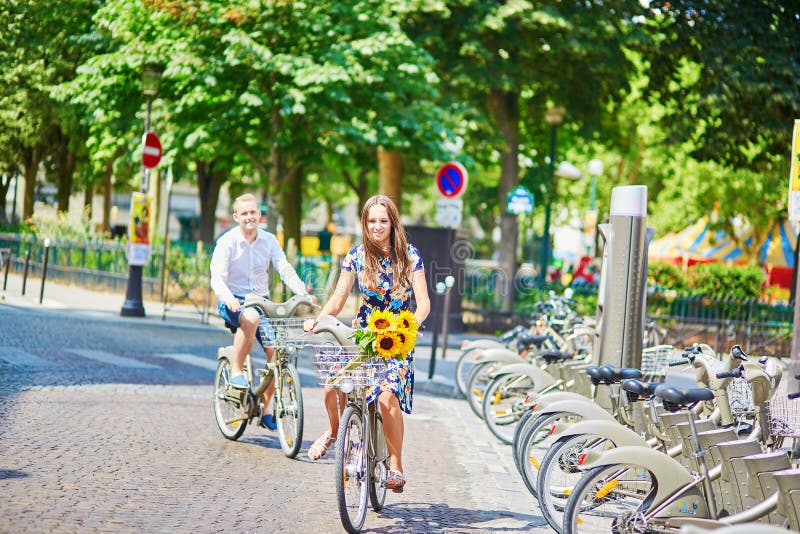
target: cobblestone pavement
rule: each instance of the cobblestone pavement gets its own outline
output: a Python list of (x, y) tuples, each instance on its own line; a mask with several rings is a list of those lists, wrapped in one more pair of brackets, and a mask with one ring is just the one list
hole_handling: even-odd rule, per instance
[[(310, 462), (305, 451), (325, 427), (320, 391), (307, 368), (303, 374), (306, 419), (303, 448), (295, 461), (283, 457), (275, 434), (253, 426), (236, 443), (223, 438), (215, 426), (211, 400), (213, 353), (231, 338), (223, 332), (121, 324), (73, 314), (46, 314), (0, 304), (0, 532), (80, 531), (147, 532), (341, 532), (334, 490), (333, 450), (321, 462)], [(388, 493), (385, 510), (367, 514), (366, 532), (548, 532), (533, 499), (526, 493), (510, 459), (510, 449), (495, 440), (462, 400), (417, 393), (413, 415), (407, 417), (404, 462), (409, 482), (404, 494)]]

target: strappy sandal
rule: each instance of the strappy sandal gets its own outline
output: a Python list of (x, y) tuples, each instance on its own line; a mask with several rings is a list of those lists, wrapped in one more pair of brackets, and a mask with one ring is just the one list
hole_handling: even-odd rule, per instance
[(386, 487), (396, 493), (402, 493), (406, 482), (404, 475), (398, 470), (390, 470), (388, 474), (387, 482)]
[(308, 450), (308, 456), (312, 461), (316, 461), (324, 457), (328, 449), (335, 441), (335, 436), (326, 433), (317, 439)]

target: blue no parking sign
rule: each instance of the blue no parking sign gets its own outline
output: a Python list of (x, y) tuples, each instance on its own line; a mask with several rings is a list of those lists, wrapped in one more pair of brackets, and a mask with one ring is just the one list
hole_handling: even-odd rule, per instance
[(446, 198), (450, 199), (459, 197), (465, 190), (467, 185), (468, 177), (466, 169), (459, 163), (455, 162), (447, 162), (437, 172), (435, 180), (436, 187), (441, 195)]

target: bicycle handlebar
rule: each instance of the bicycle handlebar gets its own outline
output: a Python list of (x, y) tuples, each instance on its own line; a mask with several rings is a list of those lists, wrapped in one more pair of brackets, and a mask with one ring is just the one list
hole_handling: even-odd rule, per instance
[(691, 360), (688, 358), (681, 358), (681, 359), (668, 362), (668, 367), (673, 367), (691, 363)]
[(274, 302), (260, 295), (250, 294), (245, 297), (243, 307), (258, 307), (262, 309), (267, 317), (278, 318), (285, 318), (292, 317), (296, 312), (299, 306), (304, 304), (316, 309), (320, 309), (320, 306), (314, 303), (311, 299), (311, 295), (295, 295), (284, 302)]
[(793, 400), (799, 398), (800, 398), (800, 391), (796, 392), (788, 394), (788, 399)]
[(741, 364), (740, 366), (734, 369), (729, 371), (725, 371), (716, 373), (716, 378), (720, 379), (727, 378), (741, 378), (744, 370), (744, 368)]

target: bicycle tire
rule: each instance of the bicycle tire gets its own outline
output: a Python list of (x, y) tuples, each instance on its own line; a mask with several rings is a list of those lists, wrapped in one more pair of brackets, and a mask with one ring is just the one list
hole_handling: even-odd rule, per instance
[[(301, 448), (303, 435), (304, 415), (303, 398), (299, 375), (294, 365), (288, 363), (280, 369), (280, 379), (276, 384), (276, 391), (273, 399), (274, 411), (278, 428), (279, 441), (283, 452), (289, 458), (295, 458)], [(279, 407), (279, 394), (281, 407)]]
[[(606, 532), (624, 532), (633, 531), (632, 523), (638, 512), (654, 489), (649, 473), (646, 468), (620, 464), (604, 465), (589, 469), (576, 485), (566, 504), (561, 532), (572, 534), (580, 534)], [(642, 475), (641, 484), (635, 479)]]
[(520, 470), (519, 452), (518, 449), (522, 434), (531, 420), (533, 418), (537, 415), (531, 409), (527, 409), (516, 426), (514, 432), (511, 445), (512, 447), (512, 458), (519, 473)]
[(610, 440), (599, 436), (581, 434), (560, 437), (544, 456), (536, 479), (537, 496), (542, 514), (554, 530), (560, 531), (563, 525), (564, 512), (569, 495), (584, 473), (579, 467), (579, 461), (581, 454), (589, 448), (596, 450), (603, 450), (610, 444)]
[(248, 422), (247, 417), (237, 421), (227, 422), (243, 415), (242, 403), (246, 401), (246, 397), (250, 393), (245, 390), (237, 390), (239, 401), (235, 401), (228, 385), (231, 365), (227, 358), (220, 358), (215, 372), (214, 389), (214, 410), (215, 420), (220, 431), (225, 438), (235, 441), (239, 439), (244, 432)]
[(542, 460), (547, 451), (558, 438), (550, 433), (552, 425), (563, 418), (572, 416), (572, 414), (566, 414), (562, 412), (544, 412), (531, 424), (522, 438), (519, 450), (520, 474), (526, 487), (533, 496), (538, 498), (536, 483)]
[(511, 444), (513, 439), (517, 423), (523, 414), (519, 407), (524, 399), (535, 387), (533, 380), (525, 375), (516, 373), (498, 375), (488, 386), (484, 395), (482, 406), (483, 419), (491, 433), (504, 444)]
[(336, 490), (338, 509), (342, 525), (346, 531), (352, 534), (360, 532), (365, 520), (367, 509), (369, 475), (366, 460), (369, 437), (365, 427), (365, 419), (360, 409), (351, 405), (346, 408), (340, 419), (340, 424), (336, 444)]
[(491, 380), (489, 374), (500, 367), (499, 362), (490, 361), (488, 362), (482, 362), (475, 364), (471, 370), (467, 383), (467, 398), (469, 405), (472, 410), (479, 418), (483, 419), (482, 403), (486, 387), (487, 387)]
[(472, 368), (475, 365), (473, 352), (477, 349), (471, 348), (463, 351), (456, 364), (455, 371), (455, 380), (457, 389), (460, 395), (467, 399), (467, 379)]
[(389, 456), (384, 434), (381, 414), (379, 412), (379, 408), (375, 405), (374, 409), (379, 413), (375, 413), (375, 427), (372, 429), (374, 437), (372, 441), (372, 448), (375, 452), (369, 456), (369, 471), (370, 479), (368, 484), (369, 498), (372, 508), (376, 512), (381, 510), (384, 505), (387, 492), (387, 483), (389, 467)]

